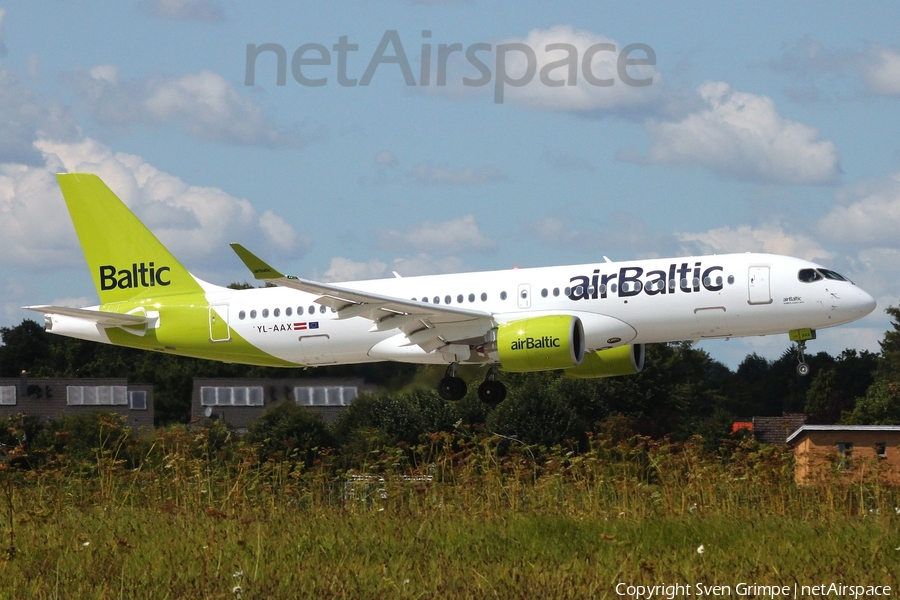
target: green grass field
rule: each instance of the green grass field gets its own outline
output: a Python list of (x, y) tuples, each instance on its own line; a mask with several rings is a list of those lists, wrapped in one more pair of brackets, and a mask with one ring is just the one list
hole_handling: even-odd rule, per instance
[(578, 456), (563, 449), (508, 448), (501, 438), (434, 435), (422, 446), (354, 456), (352, 470), (345, 459), (323, 454), (309, 469), (293, 460), (258, 461), (255, 449), (240, 442), (215, 443), (206, 433), (174, 430), (96, 450), (92, 460), (55, 456), (38, 468), (23, 471), (4, 464), (0, 476), (5, 554), (0, 562), (0, 598), (619, 598), (616, 585), (688, 584), (691, 598), (713, 585), (731, 586), (731, 597), (770, 597), (736, 593), (739, 582), (767, 585), (854, 584), (900, 587), (900, 491), (861, 481), (801, 488), (794, 485), (790, 455), (784, 450), (737, 442), (728, 452), (706, 453), (699, 442), (676, 444), (637, 439), (617, 444), (596, 442)]

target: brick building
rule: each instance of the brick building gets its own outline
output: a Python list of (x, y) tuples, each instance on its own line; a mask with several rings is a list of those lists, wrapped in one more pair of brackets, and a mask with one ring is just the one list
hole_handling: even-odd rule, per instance
[(787, 438), (787, 442), (795, 451), (795, 479), (800, 484), (827, 481), (849, 481), (870, 480), (875, 476), (882, 483), (890, 485), (900, 485), (900, 426), (850, 425), (803, 425)]
[(371, 385), (366, 385), (362, 379), (345, 378), (337, 379), (314, 379), (310, 378), (288, 379), (207, 379), (195, 378), (193, 384), (191, 415), (193, 422), (209, 418), (218, 419), (238, 429), (246, 429), (250, 423), (261, 416), (272, 404), (283, 401), (295, 402), (320, 415), (327, 422), (333, 422), (346, 407), (351, 405), (360, 394), (374, 392), (377, 388)]
[(110, 378), (87, 379), (79, 378), (31, 378), (24, 374), (19, 378), (0, 378), (0, 417), (9, 418), (21, 414), (48, 420), (65, 415), (83, 414), (92, 411), (120, 414), (126, 418), (126, 424), (135, 429), (141, 428), (152, 429), (154, 424), (153, 397), (153, 386), (128, 384), (126, 379)]
[(780, 417), (751, 417), (738, 420), (733, 423), (732, 432), (736, 432), (741, 429), (747, 429), (751, 431), (759, 442), (764, 443), (783, 445), (787, 443), (788, 437), (801, 426), (806, 423), (807, 415), (800, 413), (785, 413)]

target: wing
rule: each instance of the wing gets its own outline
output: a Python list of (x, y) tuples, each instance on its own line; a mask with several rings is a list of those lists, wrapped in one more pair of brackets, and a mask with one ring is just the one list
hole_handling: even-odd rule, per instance
[(88, 320), (103, 326), (132, 326), (145, 324), (152, 320), (151, 317), (136, 315), (114, 313), (95, 310), (63, 307), (59, 307), (48, 305), (38, 305), (34, 306), (27, 306), (22, 308), (46, 314), (54, 314), (78, 318)]
[(376, 294), (324, 283), (316, 282), (282, 274), (237, 243), (230, 245), (256, 278), (316, 295), (316, 303), (327, 306), (337, 311), (338, 319), (361, 317), (373, 321), (372, 331), (385, 331), (397, 328), (408, 338), (408, 345), (416, 345), (426, 352), (431, 352), (449, 344), (483, 343), (488, 333), (497, 325), (489, 312), (438, 305)]

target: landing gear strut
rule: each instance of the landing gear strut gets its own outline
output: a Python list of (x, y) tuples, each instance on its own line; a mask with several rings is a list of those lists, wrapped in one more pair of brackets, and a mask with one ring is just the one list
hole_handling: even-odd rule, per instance
[(494, 405), (503, 401), (506, 397), (507, 393), (507, 389), (505, 385), (497, 379), (497, 367), (492, 365), (487, 375), (485, 381), (478, 387), (478, 395), (480, 400), (487, 404)]
[(445, 400), (452, 401), (457, 401), (465, 397), (467, 390), (467, 386), (464, 380), (457, 376), (458, 363), (451, 363), (448, 367), (444, 378), (442, 378), (438, 384), (437, 390), (440, 397)]
[(799, 375), (804, 376), (808, 375), (810, 371), (810, 366), (804, 361), (806, 360), (805, 353), (806, 345), (806, 341), (802, 340), (797, 342), (798, 352), (798, 357), (799, 363), (796, 370)]

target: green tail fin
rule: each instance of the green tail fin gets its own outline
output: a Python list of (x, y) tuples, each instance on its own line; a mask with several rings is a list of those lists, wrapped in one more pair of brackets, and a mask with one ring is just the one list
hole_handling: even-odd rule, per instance
[(85, 173), (57, 174), (58, 180), (102, 304), (159, 296), (204, 291), (199, 283), (106, 185), (97, 175)]

